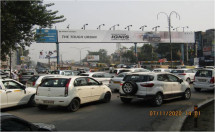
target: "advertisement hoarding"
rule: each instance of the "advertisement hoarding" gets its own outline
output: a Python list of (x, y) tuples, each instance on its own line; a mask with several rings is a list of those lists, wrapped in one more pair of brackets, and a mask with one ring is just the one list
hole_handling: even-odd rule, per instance
[(56, 43), (57, 41), (57, 30), (53, 29), (37, 29), (36, 32), (36, 34), (42, 36), (35, 41), (38, 43)]
[[(151, 42), (164, 43), (169, 43), (169, 33), (168, 31), (154, 32), (134, 31), (110, 30), (58, 30), (58, 42), (61, 43), (147, 43)], [(192, 32), (171, 32), (171, 39), (172, 43), (195, 43), (194, 37), (194, 33)]]
[(88, 55), (87, 57), (87, 61), (99, 61), (99, 55)]

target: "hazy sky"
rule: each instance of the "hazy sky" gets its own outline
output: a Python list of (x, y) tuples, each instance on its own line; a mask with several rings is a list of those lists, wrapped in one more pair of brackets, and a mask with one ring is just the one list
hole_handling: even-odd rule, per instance
[[(84, 24), (88, 23), (88, 26), (86, 26), (86, 30), (95, 30), (101, 23), (106, 25), (100, 29), (103, 30), (109, 30), (110, 27), (116, 24), (120, 24), (120, 26), (115, 28), (118, 30), (125, 30), (124, 28), (129, 25), (133, 25), (129, 30), (140, 30), (139, 28), (144, 25), (148, 25), (143, 31), (152, 31), (152, 28), (159, 25), (158, 31), (167, 31), (168, 29), (167, 16), (160, 14), (157, 20), (157, 14), (160, 12), (164, 12), (168, 14), (172, 11), (176, 11), (180, 16), (180, 20), (173, 14), (171, 17), (172, 27), (180, 27), (189, 26), (189, 28), (184, 31), (204, 31), (208, 29), (214, 28), (214, 11), (215, 13), (214, 4), (214, 0), (67, 0), (63, 1), (63, 0), (52, 1), (44, 0), (44, 3), (55, 3), (55, 5), (49, 8), (54, 11), (57, 10), (59, 11), (58, 15), (64, 15), (67, 19), (65, 22), (54, 25), (53, 27), (57, 26), (57, 29), (65, 29), (70, 23), (70, 29), (81, 29)], [(97, 43), (96, 44), (92, 43), (87, 44), (81, 43), (60, 43), (60, 54), (63, 58), (63, 60), (71, 60), (80, 61), (80, 50), (70, 47), (76, 47), (78, 48), (91, 47), (86, 50), (95, 51), (97, 51), (102, 48), (107, 50), (109, 55), (116, 50), (116, 44), (112, 43), (107, 43), (103, 44)], [(30, 56), (34, 61), (47, 62), (49, 60), (39, 59), (39, 52), (42, 50), (47, 51), (52, 50), (56, 50), (56, 44), (52, 43), (33, 43), (30, 48)], [(82, 59), (87, 55), (87, 51), (82, 49)], [(130, 47), (134, 44), (122, 44), (122, 46)], [(178, 31), (182, 31), (182, 28), (178, 28)], [(142, 46), (142, 44), (138, 44), (138, 46)]]

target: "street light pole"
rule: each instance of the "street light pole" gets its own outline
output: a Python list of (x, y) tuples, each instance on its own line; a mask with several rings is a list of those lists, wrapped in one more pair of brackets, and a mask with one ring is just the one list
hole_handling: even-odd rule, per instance
[(180, 16), (176, 11), (172, 11), (169, 15), (167, 13), (163, 12), (159, 12), (157, 15), (157, 20), (160, 13), (161, 14), (165, 14), (167, 17), (168, 21), (169, 35), (170, 42), (170, 46), (171, 52), (170, 50), (171, 54), (171, 67), (173, 67), (172, 62), (172, 50), (171, 37), (171, 26), (172, 28), (171, 23), (171, 16), (174, 12), (176, 15), (176, 19), (178, 16), (180, 21)]
[(181, 27), (177, 27), (172, 30), (176, 30), (177, 33), (177, 29)]
[(119, 24), (115, 24), (117, 25), (112, 25), (114, 26), (110, 27), (109, 31), (110, 30), (113, 28), (113, 30), (115, 30), (115, 26), (119, 26)]
[(89, 47), (78, 48), (76, 47), (71, 47), (69, 48), (74, 48), (79, 50), (80, 52), (80, 65), (81, 63), (81, 50), (88, 48), (91, 48)]
[[(188, 64), (189, 57), (188, 54), (188, 43), (186, 43), (186, 63)], [(181, 28), (183, 28), (183, 32), (184, 32), (184, 28), (190, 28), (187, 26), (183, 27)]]
[(157, 32), (157, 28), (161, 27), (160, 26), (156, 26), (151, 29), (154, 30), (155, 28), (155, 32)]
[(97, 29), (100, 30), (101, 26), (105, 26), (105, 24), (100, 24), (102, 25), (99, 25)]
[(84, 24), (82, 28), (81, 29), (85, 30), (85, 26), (89, 24)]
[(142, 31), (144, 31), (144, 27), (147, 27), (147, 25), (144, 25), (139, 28), (142, 29)]
[(128, 31), (131, 29), (129, 28), (133, 26), (131, 25), (129, 25), (124, 28), (129, 30)]

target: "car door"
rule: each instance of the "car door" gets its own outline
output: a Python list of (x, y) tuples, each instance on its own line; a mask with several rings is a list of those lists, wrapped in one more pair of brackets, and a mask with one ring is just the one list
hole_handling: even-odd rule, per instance
[(92, 97), (92, 86), (89, 86), (87, 83), (86, 77), (79, 77), (81, 78), (76, 78), (74, 81), (74, 87), (76, 88), (78, 96), (80, 97), (81, 101), (81, 103), (85, 103), (89, 102), (93, 100)]
[(95, 101), (100, 99), (102, 94), (103, 94), (104, 88), (102, 85), (99, 85), (99, 82), (91, 78), (87, 78), (87, 82), (89, 87), (91, 87), (92, 91), (92, 100)]
[(1, 101), (0, 108), (4, 108), (7, 107), (7, 96), (6, 91), (3, 85), (1, 83), (0, 85), (0, 91)]
[(172, 91), (172, 82), (170, 82), (168, 77), (167, 74), (158, 74), (157, 79), (158, 82), (159, 80), (159, 86), (160, 84), (163, 89), (163, 93), (165, 98), (167, 98), (171, 97)]
[(190, 78), (191, 81), (194, 81), (195, 72), (191, 69), (188, 70), (184, 72), (187, 73), (189, 78)]
[(171, 74), (167, 75), (169, 79), (169, 80), (172, 84), (171, 83), (172, 87), (172, 96), (178, 96), (181, 92), (182, 94), (182, 86), (179, 81), (180, 79), (177, 77), (173, 75), (169, 75)]
[(25, 99), (26, 93), (26, 92), (21, 84), (18, 83), (12, 80), (7, 80), (9, 81), (2, 81), (3, 85), (4, 85), (7, 97), (7, 103), (9, 106), (13, 106), (19, 104), (23, 104), (27, 102), (29, 100)]

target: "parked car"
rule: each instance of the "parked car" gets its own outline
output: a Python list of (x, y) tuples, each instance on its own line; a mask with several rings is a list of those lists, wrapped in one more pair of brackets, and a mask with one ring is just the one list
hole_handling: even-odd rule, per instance
[(157, 68), (152, 71), (153, 72), (171, 72), (171, 69), (158, 68)]
[(37, 74), (39, 75), (35, 75), (30, 78), (26, 83), (26, 86), (29, 87), (33, 87), (37, 88), (38, 85), (45, 79), (51, 77), (56, 77), (61, 76), (63, 75), (51, 74)]
[(134, 72), (132, 73), (139, 72), (152, 72), (148, 70), (143, 68), (130, 68), (128, 69), (122, 69), (117, 73), (119, 74), (125, 72)]
[(108, 73), (102, 72), (90, 72), (88, 73), (81, 73), (80, 76), (85, 76), (92, 77), (98, 81), (103, 83), (103, 84), (108, 86), (109, 84), (110, 79), (114, 76)]
[(186, 82), (190, 83), (194, 81), (194, 78), (196, 71), (195, 69), (174, 69), (170, 72), (173, 74), (174, 74), (182, 79), (188, 81)]
[(116, 91), (119, 90), (120, 86), (120, 83), (127, 74), (131, 72), (123, 72), (114, 77), (110, 79), (109, 83), (108, 87), (109, 85), (109, 87), (112, 91)]
[(52, 74), (56, 74), (68, 76), (75, 76), (77, 74), (71, 70), (55, 70), (50, 73)]
[(38, 73), (34, 70), (24, 70), (20, 72), (19, 75), (19, 82), (24, 83), (22, 84), (26, 84), (27, 80), (31, 78), (33, 76), (37, 74)]
[(1, 101), (0, 108), (5, 108), (19, 105), (28, 104), (31, 106), (34, 106), (35, 104), (34, 100), (34, 96), (36, 92), (36, 89), (34, 88), (27, 87), (19, 82), (15, 80), (11, 79), (0, 79), (0, 85)]
[(84, 77), (78, 76), (70, 77), (64, 76), (66, 77), (58, 77), (48, 78), (43, 81), (39, 86), (36, 93), (35, 98), (36, 103), (38, 104), (38, 108), (41, 109), (46, 109), (49, 105), (56, 106), (62, 106), (67, 107), (68, 110), (73, 112), (78, 110), (80, 106), (80, 104), (82, 104), (94, 101), (101, 100), (105, 102), (109, 102), (111, 98), (111, 89), (101, 83), (90, 77)]
[(201, 91), (201, 89), (214, 90), (215, 88), (215, 70), (213, 69), (201, 69), (197, 71), (195, 75), (195, 79), (193, 85), (195, 90), (197, 91)]
[(0, 118), (1, 116), (0, 129), (2, 131), (56, 131), (56, 127), (55, 126), (51, 124), (39, 123), (32, 123), (27, 121), (23, 119), (8, 113), (1, 113)]
[(187, 82), (174, 75), (170, 73), (165, 73), (143, 72), (141, 73), (134, 73), (126, 75), (121, 83), (121, 86), (119, 92), (121, 101), (125, 103), (130, 103), (134, 98), (138, 98), (148, 100), (152, 101), (151, 102), (154, 106), (158, 106), (162, 105), (163, 101), (163, 100), (171, 98), (179, 97), (183, 97), (184, 99), (188, 99), (191, 97), (191, 93), (190, 86)]

